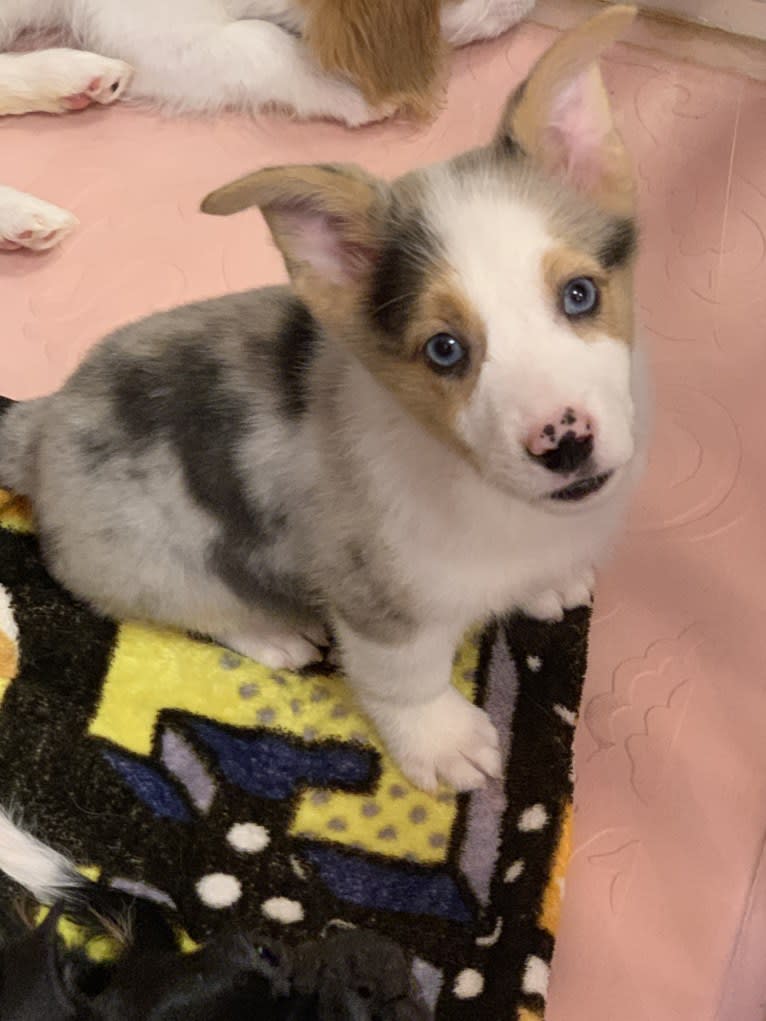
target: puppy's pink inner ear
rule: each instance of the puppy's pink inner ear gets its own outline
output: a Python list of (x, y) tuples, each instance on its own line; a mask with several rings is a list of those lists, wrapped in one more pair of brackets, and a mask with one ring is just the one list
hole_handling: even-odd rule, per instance
[(607, 96), (597, 67), (593, 65), (563, 86), (551, 101), (546, 133), (548, 140), (547, 148), (554, 164), (551, 169), (564, 174), (575, 187), (588, 192), (597, 187), (610, 167), (614, 142), (613, 134), (614, 126)]
[(360, 277), (369, 266), (373, 257), (372, 249), (355, 238), (353, 229), (349, 222), (340, 217), (317, 209), (296, 208), (280, 210), (278, 216), (280, 233), (293, 261), (309, 266), (317, 275), (331, 283), (341, 284), (350, 282)]

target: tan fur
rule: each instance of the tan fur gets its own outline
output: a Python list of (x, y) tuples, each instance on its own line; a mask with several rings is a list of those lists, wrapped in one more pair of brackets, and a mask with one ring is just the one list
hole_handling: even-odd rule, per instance
[(569, 319), (570, 327), (585, 340), (591, 340), (606, 334), (616, 340), (632, 344), (634, 327), (633, 315), (632, 273), (625, 266), (608, 272), (589, 254), (565, 247), (550, 250), (543, 259), (543, 276), (553, 307), (560, 309), (560, 297), (563, 286), (574, 277), (590, 277), (599, 288), (600, 298), (597, 314)]
[[(486, 355), (486, 340), (484, 324), (463, 293), (451, 269), (442, 265), (435, 265), (424, 283), (418, 304), (409, 322), (404, 340), (404, 351), (390, 354), (383, 345), (372, 349), (367, 340), (356, 353), (381, 383), (398, 396), (399, 400), (421, 423), (464, 456), (470, 458), (470, 454), (455, 428), (459, 413), (470, 400)], [(428, 366), (424, 351), (427, 341), (440, 331), (454, 336), (469, 350), (469, 367), (464, 375), (440, 375)]]
[[(302, 295), (305, 276), (316, 276), (296, 253), (290, 219), (292, 213), (309, 211), (332, 219), (341, 229), (346, 267), (352, 276), (361, 273), (369, 262), (370, 249), (377, 242), (374, 228), (383, 200), (382, 185), (375, 178), (353, 165), (332, 166), (299, 166), (267, 168), (245, 176), (209, 194), (201, 204), (201, 211), (218, 215), (229, 215), (254, 205), (259, 207), (285, 260), (296, 290)], [(336, 292), (338, 284), (324, 279), (313, 282)]]
[[(359, 328), (362, 300), (380, 241), (380, 229), (386, 204), (386, 186), (357, 167), (349, 165), (331, 166), (301, 166), (268, 168), (246, 176), (213, 192), (204, 199), (201, 207), (204, 212), (226, 216), (253, 205), (259, 206), (285, 262), (296, 294), (307, 304), (313, 315), (340, 339), (352, 338)], [(341, 235), (339, 243), (345, 255), (345, 274), (338, 280), (318, 272), (300, 256), (290, 217), (298, 209), (331, 219)]]
[(610, 125), (603, 147), (603, 167), (599, 178), (587, 185), (588, 194), (604, 208), (621, 215), (631, 215), (635, 206), (635, 187), (629, 157), (613, 123), (608, 98), (597, 63), (604, 51), (624, 33), (636, 15), (636, 7), (617, 5), (607, 9), (563, 35), (540, 58), (521, 89), (510, 98), (501, 121), (501, 134), (508, 134), (531, 156), (540, 161), (548, 172), (561, 175), (564, 157), (559, 139), (547, 129), (551, 109), (562, 89), (582, 75), (588, 75), (587, 87), (590, 94), (590, 103), (598, 106), (605, 121)]
[(311, 206), (324, 211), (357, 219), (365, 217), (377, 192), (377, 181), (354, 164), (340, 165), (297, 165), (268, 167), (246, 175), (211, 192), (203, 200), (200, 207), (203, 212), (215, 215), (230, 215), (253, 206), (265, 209), (293, 203), (302, 207)]
[(322, 68), (326, 71), (346, 76), (356, 83), (369, 103), (376, 107), (390, 105), (404, 110), (415, 116), (424, 116), (433, 112), (441, 83), (446, 48), (441, 35), (440, 16), (441, 0), (302, 0), (307, 10), (306, 40)]

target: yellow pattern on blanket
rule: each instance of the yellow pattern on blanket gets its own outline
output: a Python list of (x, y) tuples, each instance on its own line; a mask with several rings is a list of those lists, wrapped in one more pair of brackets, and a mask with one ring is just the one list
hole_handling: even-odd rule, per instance
[[(456, 812), (455, 794), (446, 789), (431, 798), (409, 784), (385, 752), (373, 728), (356, 708), (342, 677), (274, 671), (220, 647), (173, 631), (135, 622), (120, 624), (117, 642), (90, 733), (135, 754), (150, 757), (158, 718), (164, 710), (178, 710), (228, 725), (271, 729), (309, 741), (332, 739), (363, 744), (381, 751), (381, 778), (373, 795), (307, 788), (301, 795), (289, 831), (293, 836), (317, 836), (336, 845), (361, 848), (392, 858), (436, 864), (447, 859)], [(453, 682), (468, 698), (474, 698), (474, 674), (479, 656), (474, 635), (465, 640), (454, 663)], [(0, 526), (18, 531), (33, 532), (32, 516), (25, 502), (0, 490)], [(17, 660), (3, 651), (14, 636), (4, 616), (13, 621), (9, 599), (6, 612), (0, 589), (0, 700), (11, 679)]]
[[(302, 793), (290, 830), (291, 835), (316, 836), (344, 846), (353, 845), (391, 857), (438, 863), (446, 859), (455, 815), (455, 796), (445, 788), (436, 798), (428, 797), (407, 782), (383, 749), (374, 730), (353, 704), (348, 688), (340, 676), (306, 675), (271, 670), (216, 646), (143, 624), (127, 623), (121, 625), (113, 660), (107, 676), (98, 712), (91, 725), (91, 732), (139, 755), (150, 755), (156, 723), (162, 710), (176, 709), (229, 725), (272, 729), (307, 740), (334, 739), (370, 745), (382, 751), (382, 775), (374, 795), (307, 789)], [(467, 640), (455, 661), (454, 683), (468, 698), (473, 696), (472, 674), (477, 660), (476, 642)]]

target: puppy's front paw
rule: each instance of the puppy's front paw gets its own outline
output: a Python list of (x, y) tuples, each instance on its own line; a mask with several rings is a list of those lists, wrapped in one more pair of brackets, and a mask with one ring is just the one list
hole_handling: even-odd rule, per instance
[(61, 90), (64, 94), (59, 97), (62, 110), (77, 110), (85, 108), (91, 104), (108, 105), (119, 98), (131, 80), (133, 72), (129, 65), (122, 61), (83, 52), (79, 57), (84, 58), (76, 63), (81, 66), (73, 66)]
[(31, 112), (62, 113), (84, 109), (92, 104), (108, 105), (120, 97), (132, 78), (133, 69), (125, 62), (85, 51), (61, 48), (40, 51), (18, 56), (23, 61), (26, 86), (22, 95), (7, 97), (8, 112), (20, 114)]
[(460, 791), (468, 791), (484, 786), (488, 778), (498, 778), (502, 772), (498, 733), (486, 713), (470, 703), (451, 686), (433, 701), (419, 706), (387, 707), (383, 713), (374, 713), (375, 720), (389, 749), (403, 772), (412, 783), (427, 791), (434, 791), (440, 779)]
[(75, 228), (79, 221), (71, 213), (52, 204), (25, 193), (2, 187), (0, 191), (0, 251), (12, 251), (24, 248), (36, 251), (41, 251), (54, 247)]
[(117, 100), (122, 93), (132, 77), (132, 71), (124, 62), (104, 59), (104, 66), (100, 72), (90, 77), (87, 81), (83, 78), (79, 88), (75, 85), (76, 90), (61, 97), (61, 104), (64, 110), (74, 111), (86, 108), (92, 104), (108, 105)]
[(565, 611), (576, 607), (590, 605), (592, 601), (592, 595), (595, 584), (595, 576), (593, 570), (589, 569), (575, 579), (571, 579), (559, 588), (546, 590), (519, 605), (518, 609), (529, 617), (544, 621), (559, 621), (563, 619)]

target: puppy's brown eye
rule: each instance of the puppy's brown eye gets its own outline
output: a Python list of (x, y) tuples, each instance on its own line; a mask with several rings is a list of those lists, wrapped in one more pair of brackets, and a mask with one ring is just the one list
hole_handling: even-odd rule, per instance
[(467, 357), (467, 350), (460, 341), (452, 335), (445, 333), (438, 333), (429, 339), (424, 348), (426, 358), (431, 368), (440, 373), (448, 373), (456, 370), (463, 365)]

